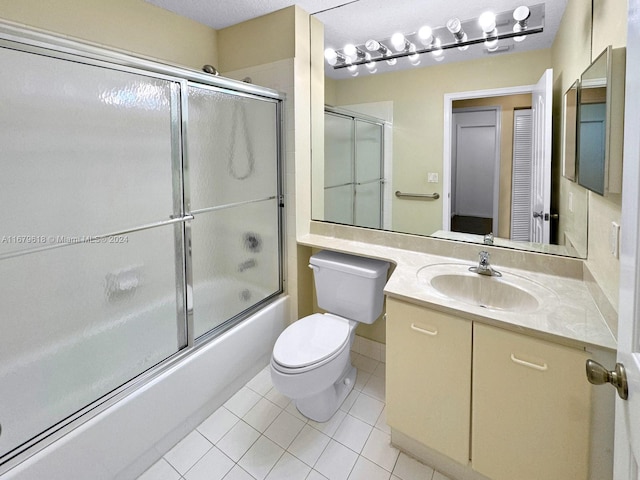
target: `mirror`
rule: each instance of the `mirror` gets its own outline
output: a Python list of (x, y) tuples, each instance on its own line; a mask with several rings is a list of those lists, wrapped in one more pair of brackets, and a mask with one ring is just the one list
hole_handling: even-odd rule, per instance
[(577, 137), (577, 124), (578, 98), (579, 80), (576, 80), (563, 96), (562, 141), (562, 172), (564, 177), (572, 181), (576, 182), (576, 159)]
[[(449, 190), (444, 188), (444, 180), (453, 174), (444, 163), (445, 151), (452, 145), (444, 146), (445, 116), (452, 115), (452, 109), (443, 108), (445, 95), (494, 90), (515, 90), (510, 95), (523, 94), (522, 87), (533, 87), (550, 65), (548, 51), (534, 51), (511, 55), (489, 55), (464, 61), (434, 63), (427, 59), (412, 69), (370, 74), (364, 69), (354, 78), (335, 77), (325, 71), (324, 94), (325, 104), (350, 111), (354, 116), (364, 115), (378, 119), (392, 134), (384, 135), (382, 150), (391, 154), (384, 156), (381, 193), (374, 198), (381, 204), (382, 218), (372, 228), (479, 243), (485, 243), (485, 235), (480, 233), (460, 233), (444, 228), (444, 204)], [(551, 239), (561, 245), (554, 245), (512, 240), (509, 219), (514, 207), (511, 201), (513, 176), (501, 177), (498, 194), (500, 219), (506, 218), (496, 232), (492, 224), (488, 232), (494, 233), (494, 245), (564, 255), (584, 257), (587, 250), (566, 247), (566, 235), (552, 215), (558, 210), (562, 170), (560, 140), (554, 133), (553, 139), (559, 145), (554, 151), (551, 196), (552, 209), (545, 213), (551, 226)], [(312, 164), (312, 220), (358, 225), (358, 220), (344, 221), (325, 214), (326, 167), (337, 162), (336, 157), (326, 161), (330, 148), (326, 137), (313, 145), (314, 156), (319, 144), (326, 152), (319, 162), (315, 155)], [(574, 243), (586, 246), (587, 218), (587, 190), (576, 189), (572, 192), (575, 220), (571, 217), (572, 236), (581, 237)], [(514, 132), (513, 124), (507, 129), (503, 114), (501, 120), (502, 133), (496, 144), (511, 143)], [(558, 122), (557, 134), (561, 133), (562, 94), (554, 109), (554, 120)], [(451, 107), (495, 107), (495, 96), (475, 105), (456, 105)], [(510, 156), (503, 159), (508, 168), (498, 167), (512, 174), (512, 160)], [(510, 111), (511, 123), (515, 124), (514, 113), (526, 107), (519, 104)], [(347, 201), (349, 207), (339, 211), (351, 214), (355, 207)], [(315, 62), (325, 68), (324, 59), (318, 55)], [(477, 97), (454, 97), (458, 100)]]
[(610, 72), (610, 46), (585, 70), (580, 79), (579, 100), (579, 115), (577, 145), (577, 157), (578, 183), (584, 187), (599, 194), (604, 195), (605, 191), (605, 173), (607, 161), (608, 127), (607, 119), (608, 115), (607, 108), (608, 87)]
[(578, 123), (576, 171), (578, 183), (588, 189), (601, 195), (620, 194), (622, 187), (622, 160), (624, 109), (624, 84), (626, 52), (624, 48), (613, 48), (609, 45), (582, 74), (578, 94)]

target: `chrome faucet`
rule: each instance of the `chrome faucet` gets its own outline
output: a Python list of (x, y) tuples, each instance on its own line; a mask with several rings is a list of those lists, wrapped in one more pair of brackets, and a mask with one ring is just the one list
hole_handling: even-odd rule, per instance
[(484, 235), (483, 243), (487, 245), (493, 245), (494, 243), (494, 236), (492, 232), (488, 233), (489, 234)]
[(489, 276), (495, 276), (499, 277), (503, 275), (491, 267), (489, 260), (490, 254), (486, 251), (479, 251), (479, 263), (477, 267), (470, 267), (469, 271), (482, 275)]

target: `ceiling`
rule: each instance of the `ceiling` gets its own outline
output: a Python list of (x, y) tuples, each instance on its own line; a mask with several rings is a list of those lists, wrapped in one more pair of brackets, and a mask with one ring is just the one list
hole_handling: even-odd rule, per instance
[[(449, 18), (456, 17), (463, 21), (476, 18), (487, 9), (496, 13), (512, 10), (521, 5), (545, 4), (545, 21), (543, 33), (528, 36), (524, 42), (516, 43), (510, 40), (503, 41), (512, 45), (508, 53), (520, 52), (551, 47), (568, 0), (549, 0), (526, 3), (521, 0), (430, 0), (301, 0), (297, 1), (285, 0), (145, 0), (150, 3), (217, 29), (224, 28), (296, 4), (319, 19), (325, 25), (325, 46), (340, 49), (347, 43), (361, 44), (370, 38), (381, 40), (389, 38), (394, 32), (413, 33), (426, 24), (434, 27), (444, 25)], [(421, 66), (480, 58), (487, 55), (486, 50), (482, 45), (472, 45), (466, 52), (460, 52), (455, 49), (446, 50), (443, 62), (437, 62), (427, 54), (422, 55)], [(387, 66), (385, 62), (379, 62), (378, 73), (393, 69), (414, 68), (406, 59), (402, 59), (393, 67)], [(325, 63), (325, 73), (332, 78), (350, 78), (351, 74), (345, 69), (335, 70)]]

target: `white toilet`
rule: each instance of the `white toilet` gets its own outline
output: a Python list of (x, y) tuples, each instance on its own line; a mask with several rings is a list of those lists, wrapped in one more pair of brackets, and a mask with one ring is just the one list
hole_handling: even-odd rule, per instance
[(349, 352), (355, 336), (355, 330), (359, 322), (371, 324), (381, 315), (383, 304), (383, 290), (389, 263), (382, 261), (328, 251), (322, 251), (311, 256), (309, 267), (313, 268), (318, 305), (330, 313), (310, 315), (295, 322), (284, 330), (275, 343), (271, 361), (271, 373), (273, 384), (279, 392), (295, 400), (297, 409), (308, 418), (320, 422), (329, 421), (355, 384), (356, 370), (351, 364)]

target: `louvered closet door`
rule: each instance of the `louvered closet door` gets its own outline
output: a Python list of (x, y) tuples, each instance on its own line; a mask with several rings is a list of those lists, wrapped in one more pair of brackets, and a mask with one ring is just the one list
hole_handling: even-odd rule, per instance
[(530, 108), (525, 110), (515, 110), (514, 115), (513, 164), (512, 175), (512, 199), (511, 222), (511, 240), (522, 241), (531, 241), (531, 218), (532, 158), (532, 117)]

